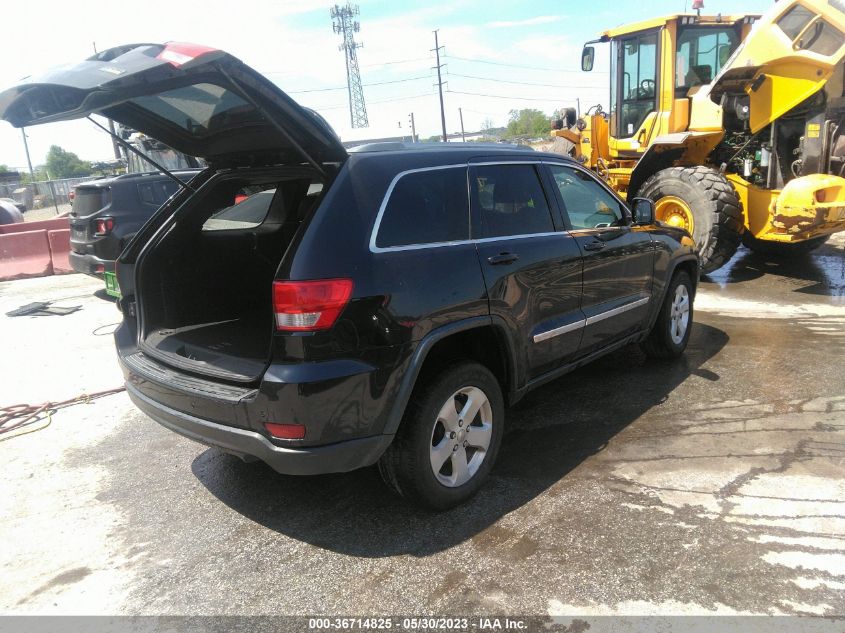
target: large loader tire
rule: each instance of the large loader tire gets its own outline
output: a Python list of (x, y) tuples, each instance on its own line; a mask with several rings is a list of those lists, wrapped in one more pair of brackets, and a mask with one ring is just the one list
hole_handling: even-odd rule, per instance
[(663, 170), (650, 177), (637, 192), (638, 196), (648, 197), (654, 201), (656, 219), (670, 225), (686, 228), (692, 235), (700, 254), (702, 275), (711, 272), (721, 267), (731, 258), (739, 245), (743, 228), (743, 215), (741, 203), (735, 190), (723, 175), (710, 167), (699, 166), (695, 167), (674, 167)]
[(757, 239), (751, 233), (746, 231), (742, 237), (743, 244), (751, 250), (757, 253), (781, 257), (803, 256), (818, 248), (827, 242), (830, 237), (829, 235), (812, 238), (804, 241), (792, 243), (777, 242)]

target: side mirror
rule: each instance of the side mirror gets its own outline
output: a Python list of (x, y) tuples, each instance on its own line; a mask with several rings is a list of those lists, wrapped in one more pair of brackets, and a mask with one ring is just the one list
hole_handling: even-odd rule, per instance
[(631, 206), (633, 222), (634, 225), (650, 225), (654, 223), (655, 219), (655, 208), (654, 203), (651, 199), (642, 197), (635, 197), (632, 201)]
[(582, 71), (588, 72), (593, 69), (594, 59), (594, 47), (590, 46), (585, 46), (582, 51), (581, 62), (581, 67)]

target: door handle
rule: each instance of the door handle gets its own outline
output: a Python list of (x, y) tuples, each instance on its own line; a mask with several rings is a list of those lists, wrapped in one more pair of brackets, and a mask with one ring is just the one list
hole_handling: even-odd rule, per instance
[(597, 251), (602, 249), (606, 246), (605, 242), (598, 240), (594, 240), (594, 241), (586, 243), (583, 248), (588, 251)]
[(518, 255), (514, 253), (503, 252), (498, 255), (492, 256), (487, 258), (487, 261), (492, 265), (505, 265), (510, 264), (518, 260)]

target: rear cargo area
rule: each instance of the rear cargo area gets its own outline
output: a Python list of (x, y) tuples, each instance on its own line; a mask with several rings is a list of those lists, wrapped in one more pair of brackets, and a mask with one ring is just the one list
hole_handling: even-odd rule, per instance
[(145, 353), (179, 369), (238, 382), (250, 382), (260, 377), (269, 360), (275, 326), (272, 304), (272, 283), (281, 260), (300, 226), (317, 205), (321, 195), (322, 183), (300, 172), (249, 177), (229, 177), (210, 183), (194, 196), (162, 230), (163, 236), (153, 242), (138, 263), (138, 300), (142, 318), (142, 348)]

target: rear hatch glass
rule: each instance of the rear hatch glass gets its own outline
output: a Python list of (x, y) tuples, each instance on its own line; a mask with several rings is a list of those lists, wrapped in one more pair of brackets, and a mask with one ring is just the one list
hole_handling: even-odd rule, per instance
[(108, 205), (110, 194), (110, 187), (86, 187), (78, 186), (75, 190), (75, 195), (70, 216), (83, 217), (89, 216), (99, 211)]

